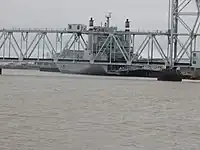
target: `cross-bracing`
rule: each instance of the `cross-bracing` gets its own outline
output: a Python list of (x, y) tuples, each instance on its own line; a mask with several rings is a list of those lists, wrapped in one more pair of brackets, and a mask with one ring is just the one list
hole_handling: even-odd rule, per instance
[[(126, 27), (124, 31), (113, 30), (111, 31), (97, 31), (84, 29), (80, 31), (71, 31), (67, 29), (54, 30), (52, 29), (4, 29), (0, 30), (0, 43), (1, 61), (14, 61), (12, 60), (20, 61), (73, 61), (73, 63), (81, 63), (82, 60), (76, 57), (71, 58), (67, 58), (65, 54), (70, 50), (74, 52), (88, 50), (93, 51), (89, 46), (87, 36), (95, 37), (95, 35), (100, 35), (105, 36), (105, 39), (91, 56), (87, 63), (95, 63), (123, 65), (145, 64), (148, 65), (167, 65), (172, 67), (178, 65), (189, 65), (191, 62), (191, 57), (192, 51), (196, 51), (198, 47), (197, 39), (200, 35), (198, 32), (199, 28), (199, 0), (169, 0), (169, 29), (165, 31), (129, 31)], [(123, 58), (121, 61), (116, 61), (115, 58), (119, 52)], [(108, 58), (105, 60), (101, 61), (97, 58), (106, 54)], [(188, 58), (189, 62), (182, 63), (183, 58)], [(109, 22), (106, 26), (107, 28), (110, 24), (110, 17), (106, 16)], [(192, 17), (188, 19), (190, 23), (188, 23), (183, 19), (190, 17)], [(121, 37), (126, 38), (126, 42), (122, 42)], [(190, 12), (186, 11), (189, 7)], [(186, 30), (182, 30), (184, 26)]]

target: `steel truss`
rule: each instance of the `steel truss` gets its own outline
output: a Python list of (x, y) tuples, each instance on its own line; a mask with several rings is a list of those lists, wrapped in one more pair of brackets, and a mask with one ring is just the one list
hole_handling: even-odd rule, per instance
[[(33, 58), (42, 59), (46, 59), (45, 53), (49, 53), (51, 58), (53, 58), (57, 60), (63, 57), (66, 51), (73, 50), (75, 51), (88, 50), (87, 41), (84, 36), (99, 34), (106, 35), (107, 37), (102, 46), (93, 53), (89, 61), (91, 63), (96, 63), (100, 57), (106, 54), (108, 58), (106, 62), (108, 64), (115, 63), (115, 55), (120, 53), (123, 58), (123, 64), (130, 65), (144, 61), (148, 64), (150, 64), (155, 61), (163, 62), (164, 65), (168, 65), (172, 67), (176, 64), (181, 62), (185, 55), (191, 60), (191, 56), (192, 52), (197, 50), (197, 39), (200, 35), (198, 32), (200, 25), (199, 17), (200, 15), (200, 4), (199, 0), (169, 0), (169, 30), (165, 32), (141, 32), (137, 31), (135, 32), (117, 31), (112, 33), (106, 32), (85, 31), (81, 32), (69, 32), (65, 29), (60, 30), (42, 29), (10, 29), (12, 30), (4, 29), (0, 30), (0, 54), (2, 58), (17, 58), (21, 61)], [(128, 47), (120, 40), (121, 36), (128, 37), (129, 39), (128, 43), (132, 43)], [(185, 16), (193, 17), (193, 21), (191, 25), (184, 20)], [(159, 59), (155, 60), (155, 53), (159, 54)], [(191, 8), (189, 13), (186, 8)], [(186, 31), (182, 31), (182, 26)]]
[[(1, 58), (17, 58), (21, 61), (33, 58), (42, 59), (47, 59), (44, 54), (48, 52), (50, 54), (50, 58), (54, 57), (54, 60), (65, 59), (64, 54), (66, 52), (69, 50), (80, 51), (87, 50), (87, 41), (84, 36), (100, 34), (107, 35), (107, 39), (105, 40), (103, 44), (91, 58), (89, 62), (94, 64), (99, 57), (105, 54), (109, 54), (107, 63), (117, 63), (111, 58), (115, 57), (115, 52), (117, 48), (119, 53), (121, 53), (124, 59), (123, 64), (129, 65), (142, 62), (141, 61), (146, 62), (147, 65), (155, 61), (155, 53), (157, 53), (156, 61), (159, 61), (166, 65), (170, 64), (170, 50), (167, 44), (170, 37), (170, 34), (167, 32), (159, 32), (161, 31), (153, 32), (132, 32), (118, 31), (113, 33), (103, 32), (93, 32), (89, 31), (81, 32), (68, 32), (64, 29), (65, 30), (48, 30), (44, 29), (36, 30), (32, 29), (26, 30), (18, 29), (8, 30), (0, 30), (0, 50)], [(128, 36), (130, 40), (128, 41), (129, 47), (121, 42), (120, 37), (123, 36)], [(180, 37), (184, 37), (188, 35), (188, 34), (183, 33), (178, 35)], [(195, 34), (194, 34), (196, 38), (200, 34)], [(188, 56), (191, 55), (187, 52)], [(114, 47), (111, 45), (115, 45)]]
[[(46, 53), (50, 54), (49, 58), (54, 58), (58, 56), (64, 51), (77, 47), (80, 51), (86, 49), (87, 45), (87, 44), (85, 40), (81, 34), (76, 33), (60, 32), (66, 30), (56, 30), (36, 29), (32, 29), (24, 30), (20, 29), (16, 30), (17, 29), (10, 30), (2, 29), (4, 30), (0, 30), (0, 57), (5, 58), (19, 58), (21, 61), (26, 58), (26, 59), (33, 58), (43, 59), (47, 58)], [(78, 47), (76, 46), (77, 44), (78, 42)]]
[[(119, 51), (122, 55), (125, 63), (128, 65), (139, 63), (139, 61), (146, 61), (146, 63), (149, 63), (155, 60), (154, 55), (155, 51), (156, 52), (160, 55), (160, 57), (159, 61), (163, 61), (166, 64), (170, 63), (169, 62), (167, 51), (164, 51), (165, 48), (162, 45), (158, 40), (160, 36), (163, 36), (163, 35), (152, 33), (146, 33), (146, 36), (144, 33), (143, 35), (129, 34), (130, 44), (131, 42), (130, 47), (127, 48), (125, 45), (123, 45), (119, 37), (122, 35), (119, 33), (110, 33), (100, 49), (98, 51), (93, 57), (92, 62), (93, 62), (102, 55), (107, 54), (109, 53), (108, 57), (109, 63), (113, 63), (116, 61), (112, 59), (116, 53), (116, 49), (119, 49)], [(136, 39), (137, 37), (141, 39), (141, 37), (143, 38), (142, 42), (139, 45), (136, 41)], [(147, 57), (146, 59), (142, 59), (144, 53)], [(167, 41), (167, 36), (164, 36), (166, 38)], [(126, 35), (125, 32), (124, 35)]]
[[(87, 49), (87, 43), (84, 37), (83, 38), (83, 34), (75, 32), (71, 34), (69, 38), (66, 42), (64, 46), (61, 50), (58, 56), (60, 58), (65, 58), (65, 56), (66, 52), (70, 50), (77, 51), (83, 51)], [(68, 34), (70, 34), (69, 32)]]
[[(169, 33), (171, 34), (169, 39), (170, 51), (170, 65), (174, 67), (174, 63), (179, 63), (183, 57), (183, 56), (187, 56), (190, 60), (191, 62), (192, 58), (191, 57), (192, 51), (196, 51), (197, 47), (197, 36), (199, 31), (200, 21), (199, 23), (200, 9), (199, 0), (169, 0), (170, 15), (169, 16)], [(180, 36), (183, 32), (187, 34), (187, 35), (184, 40)], [(186, 31), (182, 31), (182, 28), (186, 29), (184, 30)]]

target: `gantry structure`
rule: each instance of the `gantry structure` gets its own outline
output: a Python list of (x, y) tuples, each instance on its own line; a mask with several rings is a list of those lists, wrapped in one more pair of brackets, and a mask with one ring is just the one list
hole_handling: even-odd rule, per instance
[[(71, 30), (69, 27), (74, 24), (70, 24), (66, 29), (0, 29), (0, 60), (5, 61), (5, 60), (10, 61), (16, 60), (17, 61), (69, 61), (70, 59), (74, 62), (81, 62), (81, 59), (69, 58), (64, 55), (69, 51), (86, 51), (88, 50), (93, 51), (94, 47), (88, 43), (89, 36), (93, 43), (95, 40), (95, 35), (100, 35), (105, 36), (100, 45), (96, 47), (96, 52), (92, 54), (88, 61), (90, 63), (100, 63), (115, 64), (119, 63), (125, 65), (142, 64), (153, 65), (151, 64), (160, 65), (165, 65), (173, 67), (177, 65), (191, 65), (192, 52), (198, 50), (198, 46), (199, 28), (200, 4), (199, 0), (169, 0), (169, 8), (168, 29), (165, 31), (131, 31), (130, 23), (129, 20), (125, 20), (125, 28), (121, 30), (117, 30), (113, 27), (110, 24), (111, 13), (106, 17), (105, 28), (112, 28), (112, 30), (94, 30), (95, 26), (92, 31), (89, 25), (89, 30), (83, 25), (76, 25), (80, 29), (76, 30)], [(121, 53), (122, 57), (121, 61), (117, 61), (113, 59), (117, 53)], [(105, 54), (109, 55), (108, 56), (107, 60), (100, 61), (98, 58)], [(126, 38), (124, 43), (121, 37)], [(183, 63), (185, 59), (189, 62)]]

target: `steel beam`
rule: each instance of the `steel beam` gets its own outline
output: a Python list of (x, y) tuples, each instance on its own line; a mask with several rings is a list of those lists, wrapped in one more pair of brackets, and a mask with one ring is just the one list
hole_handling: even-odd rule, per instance
[[(175, 63), (179, 63), (182, 59), (185, 54), (191, 59), (191, 55), (192, 51), (196, 50), (196, 44), (195, 40), (198, 35), (199, 37), (199, 25), (200, 27), (199, 19), (200, 13), (199, 0), (170, 0), (169, 7), (171, 7), (170, 11), (171, 11), (169, 18), (170, 18), (170, 25), (169, 29), (170, 33), (170, 63), (171, 67), (173, 67)], [(186, 21), (186, 17), (195, 18), (191, 26), (187, 21)], [(184, 42), (181, 38), (182, 34), (183, 35), (188, 38)], [(182, 33), (185, 32), (180, 30), (181, 27), (185, 28), (187, 33)], [(178, 50), (178, 45), (179, 43), (180, 48), (179, 52)], [(190, 9), (190, 12), (189, 12), (185, 10)]]

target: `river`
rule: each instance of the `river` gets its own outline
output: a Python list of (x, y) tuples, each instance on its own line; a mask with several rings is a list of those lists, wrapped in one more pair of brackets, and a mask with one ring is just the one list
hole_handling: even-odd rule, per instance
[(56, 73), (49, 73), (30, 70), (3, 70), (3, 74), (0, 78), (0, 149), (3, 150), (91, 150), (200, 150), (200, 82), (184, 80), (182, 83), (168, 82), (159, 82), (154, 79), (131, 78), (121, 77), (103, 77), (93, 76), (71, 75)]

